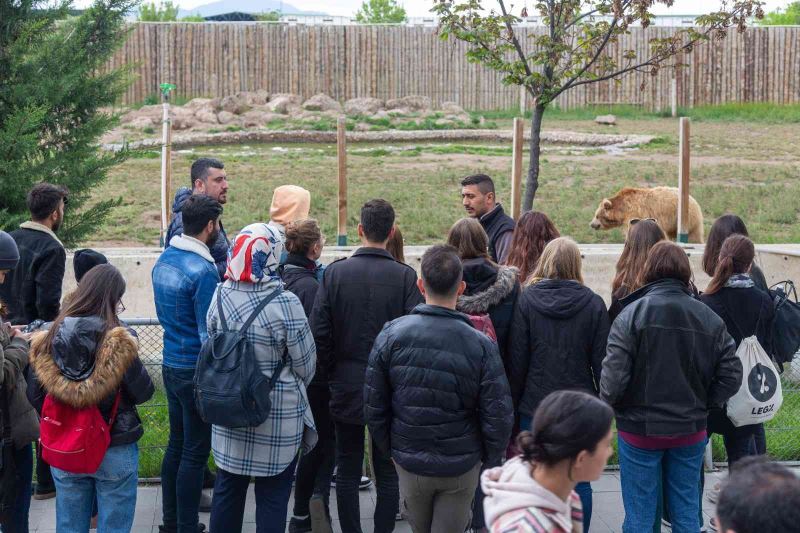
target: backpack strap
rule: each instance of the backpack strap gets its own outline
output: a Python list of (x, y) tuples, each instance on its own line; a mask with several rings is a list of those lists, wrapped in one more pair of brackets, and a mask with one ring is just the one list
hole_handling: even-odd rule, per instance
[(282, 288), (278, 287), (277, 289), (270, 294), (258, 305), (239, 331), (239, 336), (244, 336), (247, 330), (248, 330), (252, 323), (266, 306), (276, 297), (282, 292)]
[(216, 301), (217, 305), (218, 317), (220, 321), (220, 325), (223, 332), (227, 333), (229, 330), (227, 323), (224, 316), (222, 301), (222, 288), (221, 285), (218, 291)]
[(274, 388), (286, 364), (289, 357), (288, 352), (288, 347), (285, 347), (283, 356), (276, 367), (271, 377), (269, 382), (269, 386), (268, 390), (271, 392)]
[(764, 306), (759, 306), (759, 311), (757, 321), (755, 326), (754, 331), (751, 335), (744, 335), (744, 331), (739, 325), (734, 318), (732, 313), (726, 310), (729, 317), (737, 329), (738, 329), (743, 341), (747, 337), (755, 335), (757, 336), (758, 331), (762, 314), (762, 307)]

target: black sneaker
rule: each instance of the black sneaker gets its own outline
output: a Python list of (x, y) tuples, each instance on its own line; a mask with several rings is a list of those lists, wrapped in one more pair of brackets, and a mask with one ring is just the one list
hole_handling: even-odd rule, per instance
[[(159, 532), (160, 533), (175, 533), (177, 532), (177, 528), (168, 528), (162, 524), (158, 526)], [(206, 525), (202, 523), (198, 523), (198, 527), (197, 529), (198, 533), (203, 533), (206, 529)]]
[(307, 516), (301, 519), (293, 516), (290, 520), (288, 528), (288, 533), (312, 533), (311, 517)]
[(41, 486), (41, 488), (38, 484), (34, 487), (33, 498), (35, 500), (45, 500), (54, 498), (56, 495), (56, 490), (54, 486), (48, 487)]
[[(369, 488), (373, 485), (373, 481), (369, 477), (365, 476), (361, 476), (359, 483), (359, 490), (365, 490)], [(336, 487), (336, 474), (334, 473), (331, 479), (331, 487)]]

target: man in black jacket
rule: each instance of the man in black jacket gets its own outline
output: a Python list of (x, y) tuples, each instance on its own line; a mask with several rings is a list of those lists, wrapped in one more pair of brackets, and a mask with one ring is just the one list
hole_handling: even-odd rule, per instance
[[(409, 313), (422, 299), (416, 284), (417, 274), (411, 267), (396, 261), (386, 250), (386, 245), (394, 230), (394, 210), (386, 200), (371, 200), (362, 207), (358, 232), (363, 245), (349, 258), (334, 262), (326, 270), (316, 297), (311, 323), (317, 349), (318, 364), (324, 368), (328, 376), (331, 395), (330, 408), (335, 424), (337, 456), (337, 492), (338, 514), (343, 532), (361, 533), (358, 490), (364, 456), (364, 383), (368, 357), (374, 341), (386, 322)], [(375, 532), (380, 533), (393, 532), (398, 502), (397, 474), (388, 456), (378, 447), (373, 447), (372, 461), (377, 479), (377, 503), (375, 511)]]
[(14, 325), (28, 324), (38, 319), (46, 322), (54, 320), (59, 312), (66, 261), (66, 253), (64, 247), (56, 234), (62, 224), (67, 197), (66, 189), (47, 183), (39, 183), (27, 194), (27, 205), (31, 214), (31, 220), (20, 225), (19, 229), (9, 232), (19, 248), (20, 260), (18, 267), (9, 273), (5, 283), (0, 286), (0, 298), (8, 307), (8, 319)]
[(465, 178), (461, 181), (462, 191), (462, 203), (469, 217), (477, 218), (489, 237), (489, 253), (493, 261), (499, 264), (504, 262), (509, 252), (515, 226), (514, 220), (504, 213), (503, 206), (497, 203), (494, 182), (487, 174), (476, 174)]
[(369, 360), (365, 390), (365, 416), (375, 444), (383, 453), (391, 454), (397, 468), (404, 512), (414, 531), (465, 531), (482, 463), (499, 463), (511, 434), (513, 422), (513, 410), (509, 387), (497, 345), (473, 327), (467, 315), (455, 311), (457, 297), (463, 293), (462, 266), (455, 249), (449, 246), (433, 246), (422, 256), (422, 278), (417, 285), (427, 300), (409, 314), (386, 324), (376, 340)]
[[(20, 260), (18, 266), (6, 276), (6, 281), (0, 287), (0, 298), (8, 307), (8, 320), (14, 325), (29, 324), (37, 319), (46, 322), (54, 321), (59, 313), (66, 262), (66, 253), (63, 245), (56, 235), (62, 223), (67, 202), (67, 192), (65, 188), (46, 183), (40, 183), (33, 187), (27, 196), (27, 204), (32, 220), (22, 223), (19, 229), (9, 232), (19, 248)], [(55, 487), (48, 464), (41, 459), (41, 447), (37, 442), (37, 483), (34, 490), (34, 499), (48, 499), (55, 496)]]

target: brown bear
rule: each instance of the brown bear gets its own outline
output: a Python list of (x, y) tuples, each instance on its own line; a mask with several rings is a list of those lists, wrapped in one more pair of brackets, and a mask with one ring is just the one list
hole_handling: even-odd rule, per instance
[[(610, 229), (615, 227), (624, 226), (626, 233), (631, 219), (654, 218), (670, 239), (675, 240), (677, 236), (678, 213), (677, 215), (679, 188), (669, 187), (655, 187), (653, 188), (624, 188), (613, 197), (603, 199), (596, 211), (594, 218), (590, 224), (593, 229)], [(703, 243), (703, 215), (700, 207), (694, 198), (690, 196), (689, 203), (687, 228), (688, 232), (688, 241), (692, 243)]]

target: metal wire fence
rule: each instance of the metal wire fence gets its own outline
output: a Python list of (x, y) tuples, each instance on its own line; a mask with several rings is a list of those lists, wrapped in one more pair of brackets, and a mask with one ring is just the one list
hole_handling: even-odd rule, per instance
[[(140, 477), (158, 477), (160, 470), (160, 466), (167, 443), (169, 431), (166, 397), (164, 391), (161, 370), (163, 343), (163, 331), (157, 319), (133, 319), (125, 321), (138, 333), (140, 347), (140, 356), (156, 386), (156, 393), (150, 401), (138, 408), (146, 432), (139, 443), (140, 455)], [(775, 418), (766, 424), (767, 446), (769, 455), (780, 461), (800, 461), (800, 356), (792, 364), (786, 365), (782, 378), (784, 402)], [(714, 462), (725, 462), (725, 452), (720, 436), (715, 436), (713, 442)], [(610, 460), (613, 465), (616, 461), (616, 455)]]

